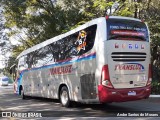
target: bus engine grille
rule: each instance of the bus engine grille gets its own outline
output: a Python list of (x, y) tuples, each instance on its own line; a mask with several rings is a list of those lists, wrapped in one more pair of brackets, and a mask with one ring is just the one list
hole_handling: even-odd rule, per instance
[(81, 86), (81, 89), (82, 99), (95, 99), (96, 97), (96, 87), (95, 78), (95, 74), (86, 74), (80, 77)]
[(146, 53), (140, 52), (112, 52), (111, 56), (113, 60), (113, 61), (120, 62), (128, 62), (133, 61), (131, 62), (137, 61), (135, 62), (141, 61), (145, 61), (146, 57)]

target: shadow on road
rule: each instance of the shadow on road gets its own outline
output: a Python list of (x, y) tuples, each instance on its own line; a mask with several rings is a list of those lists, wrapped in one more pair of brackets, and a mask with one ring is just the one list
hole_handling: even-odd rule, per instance
[[(0, 103), (1, 111), (28, 112), (40, 112), (44, 115), (42, 116), (51, 117), (61, 117), (59, 116), (68, 117), (75, 116), (84, 117), (88, 116), (92, 117), (103, 116), (115, 116), (118, 114), (116, 113), (131, 112), (137, 112), (154, 111), (159, 110), (160, 112), (160, 108), (156, 105), (159, 105), (159, 99), (149, 98), (148, 100), (144, 100), (131, 102), (120, 103), (102, 104), (86, 104), (74, 103), (72, 107), (70, 108), (66, 108), (62, 107), (58, 100), (49, 99), (45, 98), (33, 97), (27, 97), (27, 99), (23, 100), (22, 99), (19, 95), (11, 93), (4, 93), (0, 95)], [(149, 103), (154, 105), (157, 109), (153, 109), (151, 110), (148, 106)], [(155, 105), (155, 101), (157, 102)]]

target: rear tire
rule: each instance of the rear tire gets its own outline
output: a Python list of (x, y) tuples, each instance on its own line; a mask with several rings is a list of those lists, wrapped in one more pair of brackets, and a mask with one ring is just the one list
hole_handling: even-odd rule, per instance
[(71, 103), (69, 96), (68, 88), (65, 86), (64, 85), (61, 89), (60, 94), (60, 99), (62, 106), (66, 107), (70, 107)]
[(22, 99), (25, 99), (26, 97), (24, 94), (23, 87), (21, 87), (21, 90), (19, 92), (21, 96)]
[(19, 95), (23, 95), (22, 94), (23, 89), (21, 85), (19, 88)]
[[(22, 96), (21, 94), (23, 100), (26, 99), (26, 95), (25, 97), (24, 92), (22, 92)], [(23, 90), (22, 89), (22, 91), (23, 91)]]

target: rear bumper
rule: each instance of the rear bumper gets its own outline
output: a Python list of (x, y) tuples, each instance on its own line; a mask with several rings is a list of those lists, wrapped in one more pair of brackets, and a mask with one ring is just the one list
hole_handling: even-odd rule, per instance
[[(125, 89), (113, 89), (105, 87), (106, 86), (99, 85), (98, 88), (98, 92), (99, 100), (101, 103), (116, 102), (120, 102), (131, 101), (143, 99), (148, 98), (151, 92), (151, 86), (147, 86), (142, 88), (135, 88), (127, 89), (129, 88)], [(137, 94), (135, 95), (128, 95), (129, 92), (133, 92), (133, 91)]]

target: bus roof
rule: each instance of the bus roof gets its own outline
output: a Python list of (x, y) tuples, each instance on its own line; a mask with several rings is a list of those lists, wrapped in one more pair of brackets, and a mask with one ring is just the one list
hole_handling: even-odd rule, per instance
[(129, 17), (116, 16), (107, 16), (105, 17), (116, 19), (124, 19), (137, 21), (142, 22), (140, 19)]
[[(58, 41), (58, 40), (63, 38), (76, 32), (87, 27), (88, 26), (99, 23), (100, 22), (101, 22), (107, 18), (103, 17), (99, 17), (101, 18), (97, 18), (90, 21), (70, 31), (65, 33), (52, 38), (47, 40), (32, 47), (25, 50), (18, 55), (17, 59), (21, 58), (20, 57), (25, 55), (29, 53), (39, 49), (48, 45), (56, 41)], [(128, 17), (114, 16), (108, 16), (108, 18), (119, 19), (124, 19), (137, 21), (141, 21), (141, 20), (134, 18)]]

